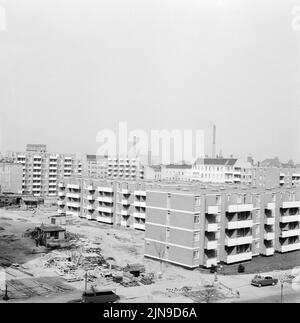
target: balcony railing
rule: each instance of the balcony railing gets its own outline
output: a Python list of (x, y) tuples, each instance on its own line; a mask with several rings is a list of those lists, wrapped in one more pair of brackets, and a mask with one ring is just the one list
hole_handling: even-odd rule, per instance
[(98, 222), (101, 222), (111, 224), (113, 223), (113, 218), (111, 217), (105, 217), (97, 216), (97, 218), (96, 218)]
[(287, 252), (291, 251), (298, 250), (300, 249), (300, 243), (291, 243), (293, 244), (282, 245), (279, 247), (279, 251), (282, 252)]
[(275, 236), (274, 232), (265, 232), (264, 237), (265, 240), (274, 240)]
[(300, 201), (290, 201), (286, 202), (283, 202), (282, 204), (282, 208), (300, 208)]
[(206, 226), (205, 230), (208, 232), (217, 232), (218, 230), (218, 223), (207, 223)]
[(296, 228), (298, 229), (284, 230), (282, 230), (280, 235), (283, 239), (284, 238), (295, 236), (300, 236), (300, 229)]
[(241, 253), (232, 255), (228, 255), (226, 258), (226, 263), (228, 264), (238, 262), (244, 261), (252, 259), (252, 252), (243, 252), (245, 253)]
[(235, 229), (244, 228), (248, 228), (253, 226), (253, 222), (251, 218), (251, 220), (240, 220), (232, 221), (234, 220), (228, 221), (227, 226), (228, 229)]
[(228, 212), (233, 213), (240, 212), (253, 211), (253, 204), (233, 204), (228, 206)]
[(300, 214), (295, 214), (297, 215), (285, 215), (280, 217), (280, 222), (284, 223), (295, 222), (300, 222)]
[(228, 236), (225, 240), (225, 245), (230, 246), (234, 246), (246, 244), (251, 244), (253, 239), (252, 236), (245, 236), (243, 237), (230, 238)]

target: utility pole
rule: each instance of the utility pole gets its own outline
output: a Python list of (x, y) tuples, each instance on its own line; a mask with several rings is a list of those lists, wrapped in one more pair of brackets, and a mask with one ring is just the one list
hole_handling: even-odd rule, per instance
[(281, 303), (283, 303), (283, 281), (281, 281)]

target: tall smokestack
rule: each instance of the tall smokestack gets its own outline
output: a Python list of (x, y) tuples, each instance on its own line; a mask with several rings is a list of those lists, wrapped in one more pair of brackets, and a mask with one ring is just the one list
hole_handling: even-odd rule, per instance
[(216, 156), (216, 126), (217, 125), (213, 124), (213, 141), (212, 154), (212, 158), (215, 158)]

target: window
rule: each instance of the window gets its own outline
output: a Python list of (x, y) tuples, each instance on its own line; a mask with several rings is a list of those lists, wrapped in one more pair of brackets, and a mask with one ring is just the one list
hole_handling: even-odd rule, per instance
[(199, 259), (199, 251), (195, 251), (194, 250), (193, 255), (194, 260)]
[(195, 206), (200, 206), (201, 204), (201, 197), (195, 197)]
[(200, 239), (200, 232), (195, 232), (194, 235), (194, 242), (201, 240)]
[(200, 216), (199, 215), (195, 215), (194, 218), (194, 224), (199, 224), (200, 222)]

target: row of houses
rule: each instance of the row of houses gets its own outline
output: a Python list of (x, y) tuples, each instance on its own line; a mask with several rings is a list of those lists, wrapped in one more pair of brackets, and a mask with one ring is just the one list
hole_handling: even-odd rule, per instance
[(300, 168), (294, 167), (266, 167), (254, 166), (249, 162), (234, 158), (199, 158), (192, 164), (176, 164), (149, 166), (145, 167), (145, 174), (144, 178), (147, 180), (176, 181), (185, 181), (189, 182), (194, 181), (205, 183), (236, 184), (246, 185), (260, 187), (270, 187), (300, 185)]
[(300, 191), (299, 187), (254, 188), (241, 185), (208, 185), (178, 182), (173, 184), (141, 181), (126, 181), (87, 179), (70, 177), (59, 184), (58, 203), (58, 213), (76, 216), (112, 225), (117, 225), (145, 231), (145, 256), (192, 268), (200, 266), (210, 267), (221, 262), (229, 264), (249, 260), (258, 255), (271, 256), (276, 252), (287, 252), (300, 249)]

